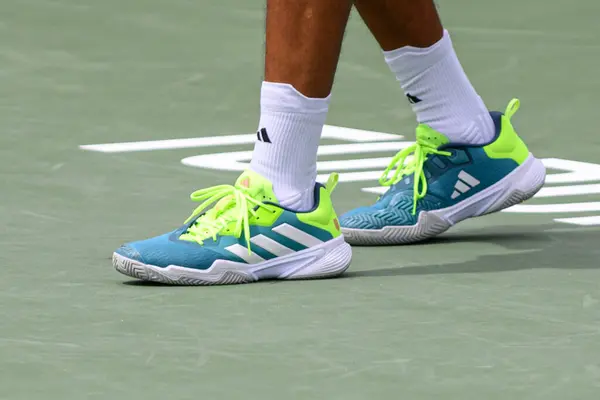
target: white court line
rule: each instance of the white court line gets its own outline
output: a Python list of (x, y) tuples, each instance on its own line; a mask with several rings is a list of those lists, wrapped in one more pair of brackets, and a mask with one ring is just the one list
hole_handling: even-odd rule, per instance
[(546, 187), (542, 188), (535, 196), (539, 198), (544, 197), (551, 197), (568, 196), (579, 195), (600, 194), (600, 184), (590, 184), (588, 185), (580, 185), (564, 186)]
[(587, 216), (589, 217), (584, 217), (564, 218), (554, 219), (554, 221), (559, 222), (571, 224), (575, 225), (586, 226), (600, 225), (600, 216)]
[(551, 213), (574, 212), (579, 212), (600, 211), (600, 202), (583, 202), (579, 203), (546, 204), (521, 204), (513, 206), (503, 211), (514, 213)]
[[(237, 135), (218, 135), (210, 137), (175, 139), (147, 141), (98, 144), (82, 145), (78, 147), (83, 150), (107, 153), (115, 153), (145, 151), (160, 150), (166, 150), (229, 145), (244, 144), (253, 144), (256, 140), (256, 134), (239, 134)], [(342, 140), (354, 142), (370, 142), (394, 140), (401, 140), (403, 136), (394, 134), (349, 128), (325, 125), (322, 132), (322, 138)]]
[[(251, 151), (240, 151), (238, 152), (214, 153), (202, 154), (185, 158), (181, 161), (184, 165), (201, 168), (207, 168), (230, 171), (242, 171), (248, 168), (253, 152)], [(355, 143), (330, 145), (321, 145), (318, 150), (318, 155), (321, 156), (357, 154), (372, 152), (386, 152), (392, 149), (403, 148), (413, 144), (410, 142), (399, 141), (393, 142), (385, 142)], [(354, 160), (339, 160), (335, 162), (338, 167), (343, 166), (347, 169), (352, 165), (359, 168), (362, 164), (367, 164), (372, 163), (366, 159)], [(329, 162), (325, 161), (323, 162), (318, 162), (318, 168), (325, 167), (332, 164), (322, 164)], [(347, 181), (342, 179), (345, 174), (340, 177), (340, 181)], [(380, 172), (377, 172), (375, 176), (379, 176)]]

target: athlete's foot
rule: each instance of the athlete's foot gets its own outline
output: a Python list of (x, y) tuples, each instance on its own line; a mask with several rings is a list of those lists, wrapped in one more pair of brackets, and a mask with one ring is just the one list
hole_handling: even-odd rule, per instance
[(119, 248), (113, 255), (113, 265), (119, 272), (141, 280), (180, 285), (205, 285), (246, 283), (266, 279), (300, 279), (333, 277), (342, 274), (349, 266), (351, 259), (351, 248), (344, 240), (330, 197), (337, 181), (337, 175), (333, 173), (326, 185), (317, 184), (315, 188), (315, 207), (308, 212), (297, 212), (279, 206), (270, 181), (251, 171), (246, 171), (238, 179), (235, 186), (223, 185), (197, 191), (192, 194), (192, 199), (201, 203), (185, 225), (174, 231), (151, 239), (130, 243)]
[[(390, 189), (371, 206), (358, 208), (343, 215), (340, 219), (342, 230), (347, 242), (354, 245), (402, 244), (418, 242), (438, 235), (464, 219), (496, 212), (529, 199), (541, 189), (545, 180), (546, 172), (542, 162), (533, 156), (514, 130), (510, 120), (519, 107), (519, 100), (513, 99), (504, 113), (491, 112), (496, 128), (496, 136), (491, 143), (479, 146), (453, 144), (443, 135), (424, 125), (417, 126), (417, 143), (398, 153), (380, 179), (380, 183)], [(411, 161), (405, 162), (408, 156), (412, 156)]]

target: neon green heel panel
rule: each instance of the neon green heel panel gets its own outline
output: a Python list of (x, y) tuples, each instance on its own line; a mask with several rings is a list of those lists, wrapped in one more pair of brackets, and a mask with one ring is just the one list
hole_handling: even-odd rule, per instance
[(335, 238), (341, 235), (340, 225), (331, 200), (331, 194), (337, 183), (338, 174), (333, 173), (330, 177), (325, 187), (320, 188), (320, 200), (319, 207), (315, 210), (309, 213), (296, 213), (298, 220), (304, 223), (327, 231)]
[(443, 145), (449, 144), (450, 140), (446, 136), (428, 126), (423, 124), (419, 124), (416, 129), (416, 136), (417, 142), (424, 146), (436, 149)]
[(484, 150), (488, 157), (496, 159), (512, 159), (520, 165), (526, 160), (529, 154), (529, 150), (525, 144), (517, 134), (512, 125), (511, 118), (520, 107), (520, 103), (518, 99), (513, 99), (508, 105), (504, 115), (501, 118), (501, 131), (499, 137), (492, 143), (483, 147)]

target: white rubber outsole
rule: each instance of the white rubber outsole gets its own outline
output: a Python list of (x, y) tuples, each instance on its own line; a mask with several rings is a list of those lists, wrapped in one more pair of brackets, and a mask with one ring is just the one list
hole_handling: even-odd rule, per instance
[(536, 158), (530, 153), (525, 162), (497, 183), (465, 200), (450, 207), (433, 211), (420, 211), (417, 224), (410, 226), (388, 226), (378, 230), (342, 228), (342, 232), (347, 242), (352, 245), (388, 245), (416, 243), (436, 236), (444, 232), (457, 223), (466, 219), (497, 212), (522, 202), (534, 196), (545, 184), (546, 170), (542, 162)]
[(219, 285), (248, 283), (270, 279), (290, 280), (297, 279), (312, 279), (329, 278), (341, 275), (350, 265), (352, 254), (350, 245), (344, 241), (343, 235), (339, 237), (295, 253), (254, 264), (249, 264), (223, 260), (216, 260), (209, 269), (201, 270), (172, 265), (165, 268), (145, 264), (116, 253), (113, 254), (113, 265), (117, 271), (128, 276), (141, 280), (173, 285)]

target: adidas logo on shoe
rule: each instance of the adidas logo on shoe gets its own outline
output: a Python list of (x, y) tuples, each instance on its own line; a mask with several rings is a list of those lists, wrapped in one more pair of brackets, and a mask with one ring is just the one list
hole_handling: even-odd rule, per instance
[(462, 194), (466, 193), (473, 188), (480, 184), (480, 181), (475, 178), (463, 170), (461, 170), (458, 176), (458, 179), (454, 186), (454, 190), (451, 196), (451, 199), (455, 199)]

